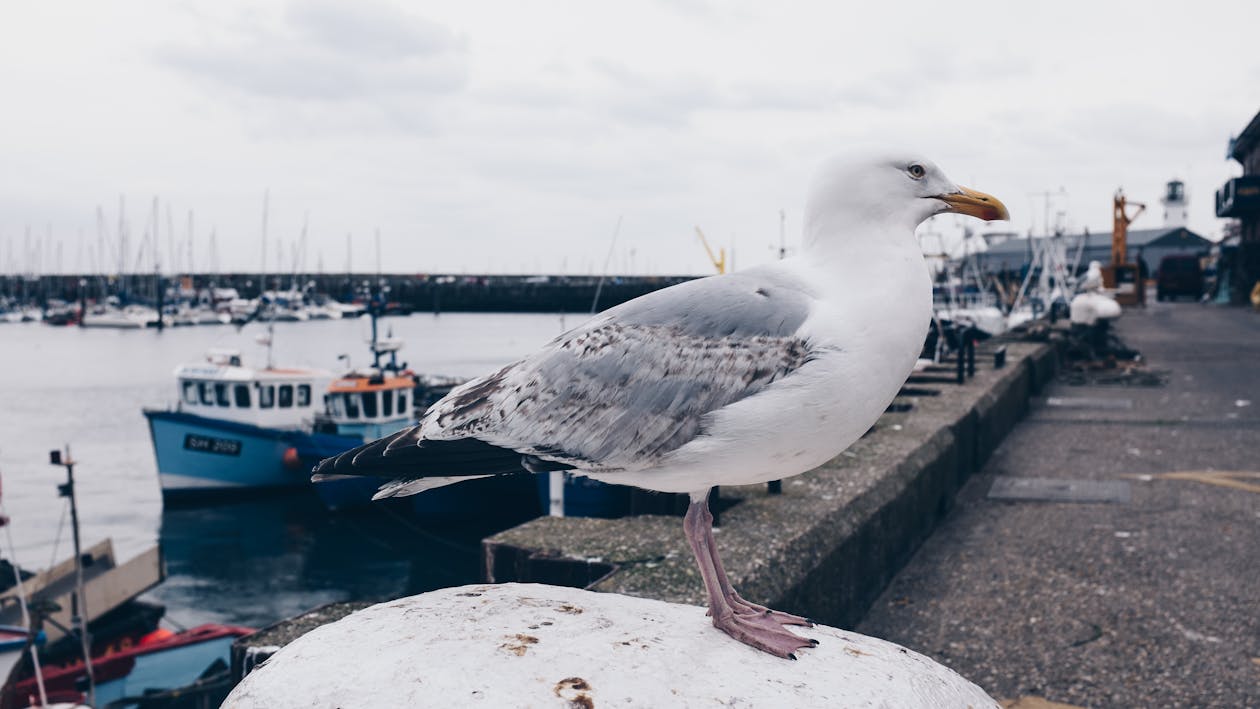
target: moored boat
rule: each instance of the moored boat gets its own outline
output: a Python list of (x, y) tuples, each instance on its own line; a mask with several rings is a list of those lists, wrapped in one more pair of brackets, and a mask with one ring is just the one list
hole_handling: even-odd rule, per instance
[[(204, 687), (209, 691), (219, 690), (215, 703), (225, 697), (230, 688), (229, 666), (231, 646), (234, 641), (255, 631), (251, 628), (213, 624), (207, 624), (179, 632), (159, 629), (92, 654), (92, 675), (95, 682), (94, 695), (97, 706), (155, 705), (153, 693), (185, 689), (181, 694), (191, 694), (187, 689), (215, 675), (221, 675), (220, 687)], [(87, 675), (82, 657), (73, 656), (41, 667), (44, 690), (50, 702), (84, 702), (87, 698), (83, 689)], [(17, 680), (8, 691), (8, 707), (28, 707), (25, 698), (38, 698), (37, 677), (32, 676)], [(148, 697), (148, 705), (138, 700)]]
[[(397, 354), (404, 344), (401, 339), (391, 337), (381, 338), (377, 336), (375, 314), (373, 314), (372, 337), (368, 342), (374, 363), (369, 367), (353, 369), (330, 383), (325, 396), (325, 413), (316, 419), (315, 432), (338, 437), (338, 442), (312, 440), (305, 450), (299, 450), (299, 458), (317, 460), (391, 434), (416, 423), (418, 381), (414, 373), (398, 362)], [(327, 507), (335, 510), (369, 503), (379, 483), (373, 479), (347, 478), (315, 482), (315, 491)], [(388, 361), (382, 362), (383, 355), (388, 355)]]
[(84, 327), (95, 327), (121, 329), (140, 329), (157, 325), (159, 318), (158, 312), (152, 308), (140, 305), (129, 305), (121, 307), (110, 304), (92, 306), (82, 313), (80, 324)]
[(252, 368), (243, 365), (238, 351), (212, 350), (204, 363), (180, 366), (175, 373), (180, 398), (173, 408), (143, 410), (149, 423), (164, 498), (170, 500), (220, 493), (307, 486), (306, 472), (292, 451), (308, 432), (308, 427), (318, 410), (317, 393), (325, 388), (332, 375), (325, 370), (301, 368)]

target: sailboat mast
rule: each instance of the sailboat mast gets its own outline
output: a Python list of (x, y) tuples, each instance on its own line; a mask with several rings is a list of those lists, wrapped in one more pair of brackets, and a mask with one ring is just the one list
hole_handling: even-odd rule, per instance
[(261, 257), (259, 281), (259, 295), (260, 300), (265, 290), (266, 269), (268, 213), (269, 201), (269, 188), (264, 191), (264, 201), (262, 215), (261, 236), (260, 240), (261, 244)]
[(376, 267), (376, 278), (369, 296), (370, 300), (369, 307), (369, 312), (371, 320), (371, 345), (374, 361), (373, 367), (379, 369), (380, 365), (380, 352), (378, 348), (378, 319), (382, 305), (381, 287), (380, 232), (378, 227), (375, 232)]

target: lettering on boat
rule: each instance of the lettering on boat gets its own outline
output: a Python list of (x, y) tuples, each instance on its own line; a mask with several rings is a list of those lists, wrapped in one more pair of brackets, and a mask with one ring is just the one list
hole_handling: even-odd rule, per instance
[(237, 440), (210, 437), (190, 433), (185, 436), (183, 447), (187, 450), (233, 456), (239, 456), (241, 452), (241, 442)]

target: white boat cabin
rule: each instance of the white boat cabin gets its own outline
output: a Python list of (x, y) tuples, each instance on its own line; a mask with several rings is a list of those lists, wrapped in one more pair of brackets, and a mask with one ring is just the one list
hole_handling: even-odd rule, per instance
[(178, 411), (203, 417), (249, 424), (266, 428), (297, 429), (310, 422), (320, 410), (318, 396), (332, 378), (331, 373), (316, 369), (258, 369), (242, 366), (239, 352), (232, 350), (211, 350), (205, 363), (179, 366), (175, 372), (179, 389)]

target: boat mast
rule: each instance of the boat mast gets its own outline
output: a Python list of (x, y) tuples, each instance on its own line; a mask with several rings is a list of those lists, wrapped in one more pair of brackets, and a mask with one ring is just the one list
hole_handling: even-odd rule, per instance
[(590, 312), (592, 315), (596, 313), (598, 308), (598, 304), (604, 281), (607, 276), (622, 222), (622, 215), (619, 216), (612, 234), (610, 241), (609, 249), (604, 262), (603, 271), (597, 283), (591, 306)]

